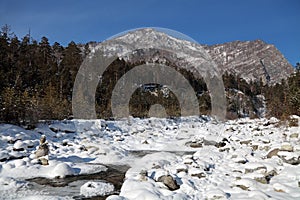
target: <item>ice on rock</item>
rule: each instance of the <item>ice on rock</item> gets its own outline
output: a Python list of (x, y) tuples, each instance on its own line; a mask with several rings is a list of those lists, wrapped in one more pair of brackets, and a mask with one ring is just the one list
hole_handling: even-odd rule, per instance
[(54, 168), (49, 174), (49, 176), (53, 178), (57, 177), (59, 178), (63, 178), (70, 175), (74, 175), (75, 174), (75, 170), (67, 164), (65, 163), (60, 163), (58, 164), (54, 167)]
[(80, 190), (80, 194), (86, 197), (99, 196), (104, 196), (110, 194), (114, 191), (114, 187), (112, 184), (103, 182), (98, 182), (90, 181), (81, 186)]

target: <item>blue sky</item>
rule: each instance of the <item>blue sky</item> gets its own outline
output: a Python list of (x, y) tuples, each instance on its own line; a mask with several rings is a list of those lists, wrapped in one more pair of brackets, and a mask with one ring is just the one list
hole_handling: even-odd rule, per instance
[(91, 41), (102, 41), (114, 35), (127, 30), (142, 27), (162, 27), (172, 29), (184, 33), (192, 38), (202, 44), (214, 44), (228, 42), (236, 40), (250, 40), (261, 39), (276, 46), (294, 66), (300, 59), (300, 0), (294, 0), (212, 0), (192, 0), (188, 1), (184, 0), (125, 0), (93, 1), (65, 0), (37, 1), (29, 0), (25, 1), (9, 0), (0, 0), (0, 25), (9, 24), (18, 37), (22, 37), (27, 33), (30, 28), (32, 37), (38, 40), (43, 36), (48, 37), (51, 43), (56, 41), (66, 46), (72, 40), (78, 43), (85, 43)]

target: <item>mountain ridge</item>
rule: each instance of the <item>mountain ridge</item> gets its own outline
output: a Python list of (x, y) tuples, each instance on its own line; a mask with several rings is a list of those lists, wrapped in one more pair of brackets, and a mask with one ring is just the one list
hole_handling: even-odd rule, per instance
[[(280, 83), (282, 79), (285, 79), (291, 75), (294, 71), (293, 67), (279, 50), (273, 44), (269, 44), (260, 39), (258, 39), (251, 41), (234, 41), (221, 44), (207, 45), (194, 43), (194, 42), (171, 36), (166, 33), (158, 31), (152, 28), (141, 29), (133, 30), (106, 41), (107, 44), (104, 50), (105, 55), (110, 55), (117, 52), (117, 56), (129, 60), (128, 53), (139, 49), (139, 45), (152, 48), (157, 44), (161, 45), (161, 49), (165, 49), (171, 46), (177, 58), (183, 58), (188, 61), (187, 66), (191, 63), (195, 65), (198, 61), (191, 57), (198, 58), (202, 57), (205, 60), (210, 60), (201, 49), (203, 49), (207, 52), (218, 68), (223, 75), (226, 72), (237, 75), (244, 79), (248, 82), (253, 81), (262, 81), (266, 84), (272, 84)], [(163, 56), (166, 53), (162, 53)]]

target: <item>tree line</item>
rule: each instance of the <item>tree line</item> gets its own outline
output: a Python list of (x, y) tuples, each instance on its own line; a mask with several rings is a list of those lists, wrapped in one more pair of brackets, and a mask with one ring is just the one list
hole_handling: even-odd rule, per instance
[[(6, 25), (1, 29), (0, 36), (0, 122), (23, 124), (34, 123), (42, 119), (64, 119), (70, 117), (72, 113), (71, 105), (73, 84), (75, 80), (76, 74), (85, 56), (89, 54), (89, 45), (76, 44), (73, 40), (65, 47), (56, 42), (51, 45), (46, 37), (42, 37), (39, 42), (27, 35), (20, 39), (10, 31), (10, 27)], [(300, 115), (300, 64), (297, 62), (297, 71), (286, 80), (282, 80), (280, 84), (269, 86), (260, 81), (248, 83), (237, 75), (229, 74), (224, 74), (223, 78), (226, 91), (233, 89), (243, 92), (250, 100), (250, 104), (255, 107), (255, 100), (256, 96), (261, 94), (265, 96), (267, 108), (267, 116), (273, 116), (278, 118), (282, 118), (292, 114)], [(205, 94), (198, 98), (202, 113), (210, 109), (209, 95), (207, 95), (207, 89), (200, 80), (190, 80), (196, 82), (192, 84), (199, 89), (198, 93)], [(238, 114), (241, 105), (229, 100), (228, 107), (228, 111)], [(104, 100), (95, 100), (100, 104)], [(99, 108), (102, 105), (95, 105)], [(102, 95), (96, 94), (96, 97)], [(235, 117), (241, 117), (237, 114)]]

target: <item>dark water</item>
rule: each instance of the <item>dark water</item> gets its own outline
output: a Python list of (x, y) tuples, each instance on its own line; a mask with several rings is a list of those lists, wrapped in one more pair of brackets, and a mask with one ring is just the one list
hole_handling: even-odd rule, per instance
[(31, 182), (31, 190), (36, 191), (41, 191), (45, 194), (56, 196), (64, 196), (71, 197), (74, 199), (86, 199), (99, 200), (106, 199), (108, 196), (97, 196), (89, 198), (86, 198), (80, 195), (80, 187), (84, 184), (89, 181), (101, 181), (110, 183), (114, 185), (115, 191), (111, 194), (119, 194), (121, 188), (123, 183), (126, 171), (129, 169), (129, 166), (121, 165), (105, 165), (108, 169), (105, 171), (93, 174), (83, 175), (71, 176), (63, 178), (51, 179), (39, 177), (26, 180)]

